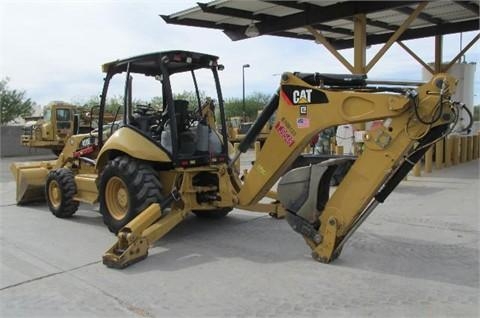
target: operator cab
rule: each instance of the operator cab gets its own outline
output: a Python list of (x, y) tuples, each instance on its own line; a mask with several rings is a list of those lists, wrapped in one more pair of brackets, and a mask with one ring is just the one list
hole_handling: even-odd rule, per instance
[[(108, 91), (112, 79), (120, 77), (124, 79), (123, 100), (123, 129), (132, 129), (152, 142), (152, 147), (159, 147), (167, 154), (174, 166), (188, 167), (223, 162), (227, 160), (228, 153), (225, 118), (222, 95), (217, 71), (224, 68), (217, 64), (218, 57), (211, 55), (186, 51), (167, 51), (138, 56), (109, 63), (103, 65), (103, 71), (107, 73), (101, 98), (100, 111), (102, 118), (108, 101)], [(216, 91), (216, 100), (205, 96), (207, 92)], [(216, 124), (219, 119), (222, 133), (216, 130)], [(140, 94), (144, 92), (151, 93), (150, 99)], [(100, 138), (99, 142), (100, 148), (105, 140)], [(148, 82), (148, 89), (140, 85)], [(215, 118), (216, 110), (220, 117)], [(206, 84), (201, 87), (199, 83)], [(103, 136), (101, 131), (98, 136)]]

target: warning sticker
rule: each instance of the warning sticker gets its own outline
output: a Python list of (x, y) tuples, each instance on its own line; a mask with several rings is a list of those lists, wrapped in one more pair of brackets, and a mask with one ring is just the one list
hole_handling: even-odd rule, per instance
[(275, 126), (275, 129), (279, 134), (282, 138), (285, 143), (290, 147), (295, 143), (294, 137), (290, 134), (287, 128), (279, 121)]

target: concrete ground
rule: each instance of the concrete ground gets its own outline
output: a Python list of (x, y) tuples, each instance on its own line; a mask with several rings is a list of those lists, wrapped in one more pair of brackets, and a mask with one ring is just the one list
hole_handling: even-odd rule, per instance
[(202, 220), (192, 216), (151, 248), (147, 259), (124, 270), (107, 269), (101, 262), (102, 253), (116, 240), (104, 226), (96, 208), (83, 204), (72, 219), (59, 219), (52, 216), (45, 204), (17, 207), (14, 198), (15, 185), (7, 167), (15, 158), (1, 161), (0, 262), (0, 317), (161, 317), (296, 316), (353, 317), (479, 317), (479, 166), (477, 161), (437, 171), (425, 177), (408, 179), (373, 214), (352, 237), (337, 261), (329, 265), (315, 262), (301, 236), (292, 231), (285, 221), (272, 219), (266, 215), (235, 210), (223, 220)]

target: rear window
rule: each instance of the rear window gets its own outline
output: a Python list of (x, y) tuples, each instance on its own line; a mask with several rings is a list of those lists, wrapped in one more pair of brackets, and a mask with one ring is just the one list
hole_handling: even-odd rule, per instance
[(57, 121), (70, 121), (71, 116), (70, 113), (70, 109), (57, 109), (56, 112)]

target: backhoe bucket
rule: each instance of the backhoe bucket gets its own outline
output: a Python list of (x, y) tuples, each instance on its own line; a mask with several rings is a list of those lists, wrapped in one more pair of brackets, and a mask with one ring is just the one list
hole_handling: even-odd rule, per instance
[(351, 159), (332, 159), (324, 161), (318, 164), (292, 169), (285, 174), (280, 181), (277, 188), (278, 199), (287, 210), (286, 220), (295, 231), (310, 238), (315, 241), (319, 239), (317, 233), (319, 216), (320, 216), (329, 198), (329, 192), (331, 179), (338, 166)]
[(45, 201), (45, 186), (47, 175), (50, 170), (54, 165), (56, 161), (51, 161), (33, 162), (15, 163), (11, 164), (10, 169), (16, 181), (16, 200), (17, 204), (24, 204), (30, 202), (41, 201)]

